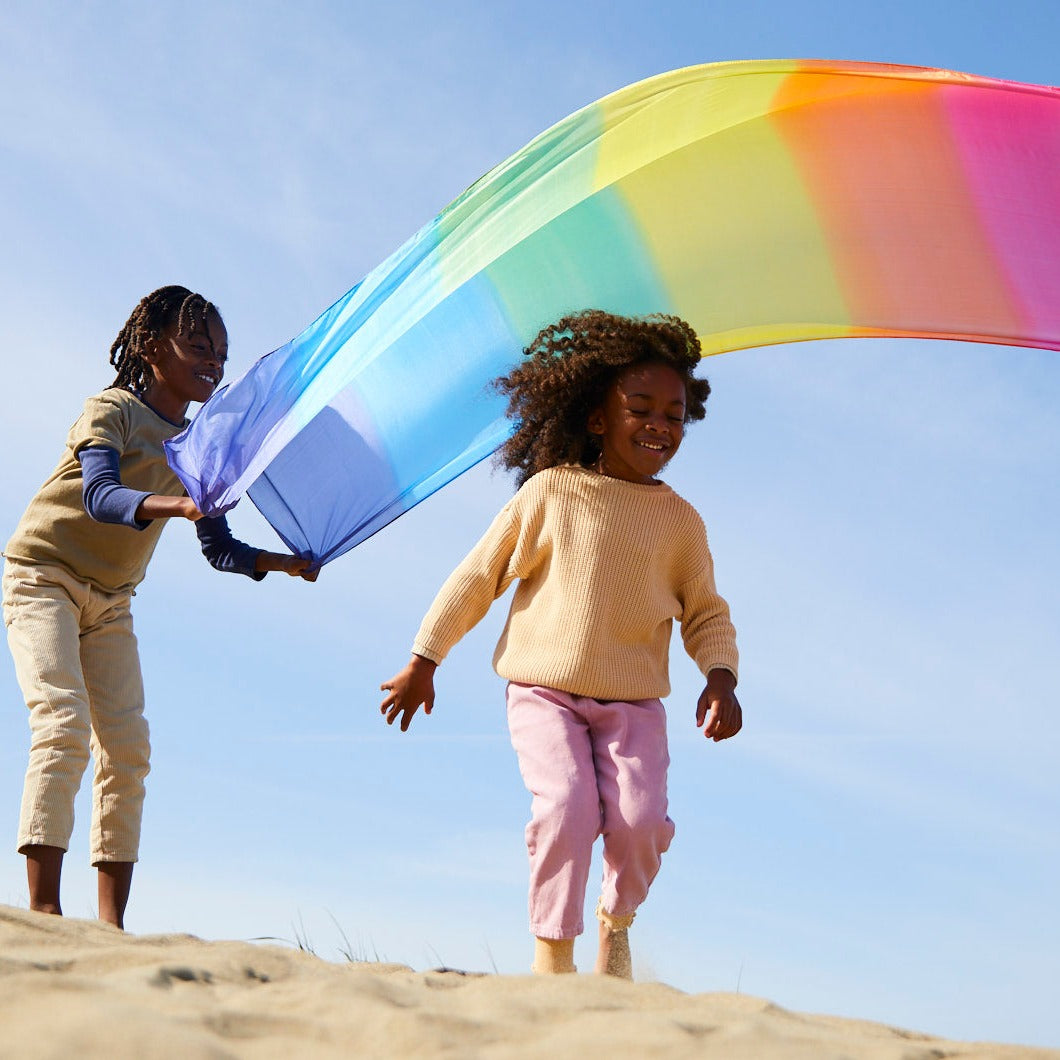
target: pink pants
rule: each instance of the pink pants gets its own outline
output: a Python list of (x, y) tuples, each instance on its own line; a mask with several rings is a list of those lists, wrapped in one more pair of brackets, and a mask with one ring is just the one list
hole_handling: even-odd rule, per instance
[(530, 929), (538, 938), (571, 939), (583, 931), (583, 910), (593, 842), (602, 833), (604, 868), (600, 909), (616, 919), (630, 916), (644, 900), (672, 838), (675, 827), (667, 815), (666, 776), (669, 763), (664, 705), (657, 699), (631, 701), (600, 701), (549, 688), (510, 682), (507, 693), (509, 728), (524, 782), (532, 795), (531, 819), (525, 831), (530, 863)]

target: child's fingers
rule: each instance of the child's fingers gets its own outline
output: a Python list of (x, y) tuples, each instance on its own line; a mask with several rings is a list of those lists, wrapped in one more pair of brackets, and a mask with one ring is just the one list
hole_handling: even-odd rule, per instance
[(738, 733), (742, 727), (742, 711), (735, 697), (730, 704), (718, 700), (711, 706), (711, 715), (704, 729), (704, 736), (717, 742), (730, 738)]
[(700, 725), (704, 723), (704, 736), (708, 738), (714, 737), (719, 723), (719, 717), (718, 704), (715, 703), (709, 707), (709, 715), (706, 711), (706, 704), (699, 720)]
[(703, 726), (706, 720), (709, 707), (709, 705), (705, 698), (701, 697), (697, 705), (696, 716), (696, 727)]
[[(407, 732), (420, 703), (410, 706), (401, 704), (399, 691), (385, 683), (379, 688), (390, 693), (384, 699), (380, 708), (381, 714), (385, 715), (387, 725), (391, 725), (401, 715), (400, 728), (402, 732)], [(426, 713), (431, 713), (429, 708)]]

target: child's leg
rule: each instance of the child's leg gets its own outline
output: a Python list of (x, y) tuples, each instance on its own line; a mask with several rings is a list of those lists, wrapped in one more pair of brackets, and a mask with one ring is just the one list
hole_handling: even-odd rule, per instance
[(62, 916), (60, 898), (60, 884), (62, 864), (65, 851), (57, 847), (49, 846), (28, 846), (23, 849), (26, 859), (30, 910)]
[(100, 920), (111, 924), (124, 930), (124, 914), (130, 893), (134, 862), (103, 862), (98, 865), (98, 915)]
[(611, 928), (602, 918), (599, 922), (598, 937), (598, 952), (594, 970), (598, 974), (604, 974), (625, 979), (632, 980), (632, 960), (628, 937), (628, 928)]
[(67, 850), (72, 831), (74, 800), (90, 753), (90, 708), (80, 662), (81, 613), (88, 596), (88, 588), (56, 569), (7, 562), (4, 574), (4, 616), (16, 674), (30, 713), (31, 746), (24, 787), (18, 839), (19, 852), (33, 857), (26, 870), (42, 886), (58, 885), (58, 868), (47, 848)]
[(554, 939), (538, 937), (535, 940), (535, 950), (533, 963), (531, 969), (535, 974), (542, 975), (575, 973), (577, 969), (573, 961), (574, 938), (564, 939)]
[(525, 831), (530, 863), (530, 928), (539, 941), (539, 957), (549, 965), (574, 967), (570, 959), (574, 938), (583, 931), (583, 905), (593, 843), (601, 828), (600, 803), (586, 723), (579, 709), (578, 699), (559, 691), (510, 683), (508, 690), (508, 718), (513, 745), (517, 753), (521, 774), (533, 797), (531, 820)]
[(145, 789), (144, 780), (149, 770), (149, 731), (144, 715), (143, 684), (127, 594), (100, 595), (101, 605), (94, 624), (82, 637), (82, 657), (85, 679), (90, 695), (92, 718), (92, 749), (95, 762), (90, 847), (92, 864), (98, 868), (99, 918), (121, 928), (131, 883), (133, 863), (137, 860)]
[(675, 828), (667, 815), (666, 776), (669, 760), (667, 745), (665, 710), (659, 700), (642, 700), (629, 703), (603, 702), (593, 709), (591, 729), (595, 767), (603, 809), (604, 869), (601, 899), (596, 913), (601, 923), (597, 971), (631, 977), (627, 931), (660, 866), (662, 854), (668, 849)]

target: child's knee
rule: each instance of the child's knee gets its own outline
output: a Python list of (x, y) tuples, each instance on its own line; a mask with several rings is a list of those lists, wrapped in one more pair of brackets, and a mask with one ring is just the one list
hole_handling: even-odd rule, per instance
[(667, 850), (674, 835), (674, 825), (664, 809), (660, 810), (649, 807), (638, 807), (634, 812), (609, 814), (604, 823), (604, 836), (605, 846), (612, 850), (636, 850), (645, 849), (660, 854)]
[(602, 816), (598, 798), (594, 792), (591, 798), (576, 790), (566, 792), (564, 797), (550, 799), (534, 798), (532, 817), (526, 828), (525, 835), (527, 846), (531, 853), (543, 843), (558, 842), (590, 846), (602, 832)]

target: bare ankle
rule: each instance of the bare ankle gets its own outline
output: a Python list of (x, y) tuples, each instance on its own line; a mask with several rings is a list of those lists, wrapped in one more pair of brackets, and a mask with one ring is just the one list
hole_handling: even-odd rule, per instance
[(561, 974), (571, 974), (577, 971), (573, 961), (574, 939), (549, 939), (539, 937), (535, 938), (535, 954), (531, 971), (538, 975)]
[(62, 864), (65, 850), (53, 846), (32, 844), (22, 847), (21, 852), (26, 856), (27, 879), (29, 898), (29, 908), (33, 911), (61, 916), (60, 892)]
[(631, 954), (628, 937), (628, 928), (611, 929), (602, 920), (599, 926), (599, 947), (595, 970), (597, 974), (607, 975), (628, 980), (633, 980)]

